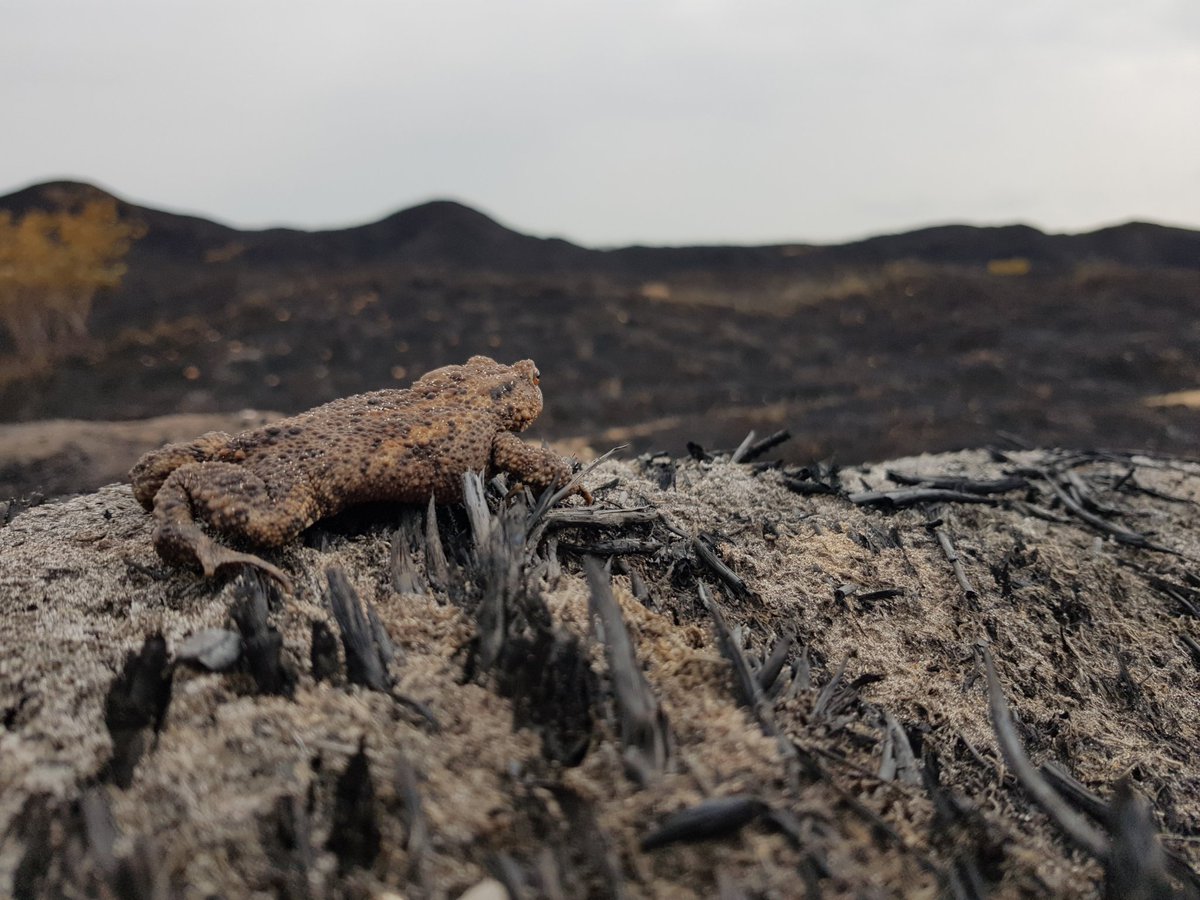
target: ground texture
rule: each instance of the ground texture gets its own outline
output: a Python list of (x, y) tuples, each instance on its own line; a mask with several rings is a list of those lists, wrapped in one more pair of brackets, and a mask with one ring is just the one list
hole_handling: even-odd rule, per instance
[[(294, 596), (254, 581), (212, 582), (161, 565), (150, 545), (151, 522), (124, 485), (8, 514), (0, 544), (0, 889), (21, 896), (357, 896), (676, 897), (1195, 896), (1200, 849), (1200, 586), (1199, 465), (1169, 459), (1053, 451), (925, 456), (836, 472), (712, 458), (696, 447), (692, 457), (607, 461), (586, 476), (596, 507), (504, 505), (497, 485), (463, 508), (370, 510), (321, 525), (270, 559), (293, 574)], [(1029, 797), (1025, 774), (998, 745), (996, 722), (1006, 723), (1033, 764), (1056, 778), (1049, 814)]]

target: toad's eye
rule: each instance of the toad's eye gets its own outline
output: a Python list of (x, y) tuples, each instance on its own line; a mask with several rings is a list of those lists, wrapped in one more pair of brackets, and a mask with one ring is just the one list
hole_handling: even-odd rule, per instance
[(540, 370), (534, 369), (532, 376), (532, 381), (535, 386), (540, 385)]

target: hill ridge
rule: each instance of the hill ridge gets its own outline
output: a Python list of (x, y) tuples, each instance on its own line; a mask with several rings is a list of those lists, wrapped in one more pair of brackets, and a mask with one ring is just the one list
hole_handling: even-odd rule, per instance
[(850, 265), (913, 258), (936, 263), (975, 262), (1020, 255), (1042, 263), (1103, 259), (1126, 264), (1200, 268), (1200, 230), (1135, 219), (1080, 232), (1050, 232), (1022, 222), (982, 225), (953, 222), (930, 225), (838, 243), (787, 241), (764, 244), (626, 245), (603, 248), (586, 246), (560, 237), (537, 237), (511, 227), (466, 202), (450, 198), (434, 198), (360, 224), (318, 230), (281, 225), (258, 229), (236, 227), (198, 214), (173, 212), (134, 203), (89, 182), (60, 179), (28, 185), (0, 197), (0, 209), (18, 215), (35, 208), (72, 206), (89, 199), (111, 197), (127, 213), (137, 213), (154, 229), (170, 234), (169, 247), (187, 239), (205, 243), (219, 240), (244, 242), (248, 260), (277, 263), (302, 254), (313, 262), (336, 265), (359, 264), (381, 258), (389, 262), (430, 262), (528, 271), (534, 269), (557, 271), (579, 265), (634, 274), (655, 264), (740, 266), (776, 262), (781, 255), (807, 265), (818, 261)]

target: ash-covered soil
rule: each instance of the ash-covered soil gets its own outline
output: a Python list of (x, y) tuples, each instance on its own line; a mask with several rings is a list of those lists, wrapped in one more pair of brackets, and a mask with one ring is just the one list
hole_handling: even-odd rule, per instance
[[(1071, 897), (1196, 895), (1200, 850), (1200, 628), (1199, 465), (1165, 458), (1050, 452), (924, 456), (836, 472), (706, 458), (607, 461), (587, 476), (598, 504), (539, 513), (490, 495), (491, 514), (442, 508), (431, 531), (423, 509), (375, 509), (319, 526), (271, 558), (295, 577), (292, 597), (252, 581), (212, 582), (161, 565), (150, 545), (151, 522), (123, 485), (19, 513), (0, 535), (0, 889), (20, 896), (458, 896), (474, 886), (520, 897)], [(989, 704), (988, 656), (1020, 744), (1036, 766), (1058, 765), (1084, 788), (1069, 805), (1104, 842), (1084, 851), (1034, 802), (999, 748)], [(1105, 803), (1128, 789), (1152, 804), (1152, 824), (1138, 823), (1137, 802)]]

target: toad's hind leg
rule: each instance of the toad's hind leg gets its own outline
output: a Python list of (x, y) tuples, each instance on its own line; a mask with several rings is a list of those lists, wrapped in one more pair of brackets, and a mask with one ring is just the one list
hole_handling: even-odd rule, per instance
[(222, 432), (209, 432), (192, 441), (169, 444), (158, 449), (148, 452), (141, 457), (130, 472), (130, 479), (136, 500), (148, 511), (153, 509), (155, 496), (169, 475), (175, 470), (183, 466), (208, 460), (216, 453), (227, 446), (231, 438), (229, 434)]
[(255, 555), (235, 551), (219, 544), (202, 531), (197, 520), (219, 532), (237, 537), (259, 546), (279, 546), (297, 535), (317, 518), (316, 503), (299, 487), (288, 488), (270, 484), (243, 467), (229, 463), (209, 462), (183, 465), (168, 476), (155, 497), (154, 512), (156, 527), (153, 538), (156, 550), (163, 559), (178, 564), (199, 566), (207, 577), (232, 567), (247, 566), (256, 568), (278, 581), (290, 592), (291, 582), (281, 570)]

